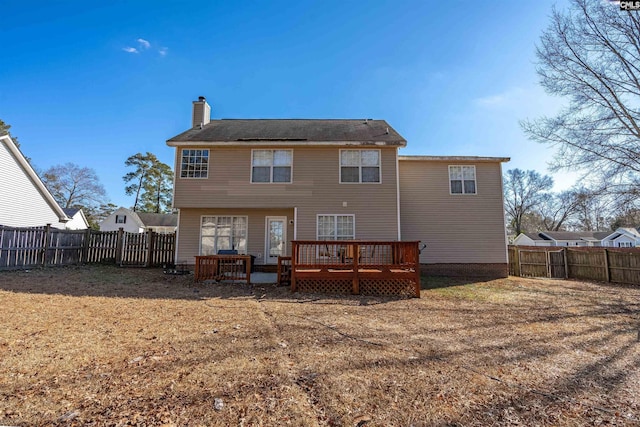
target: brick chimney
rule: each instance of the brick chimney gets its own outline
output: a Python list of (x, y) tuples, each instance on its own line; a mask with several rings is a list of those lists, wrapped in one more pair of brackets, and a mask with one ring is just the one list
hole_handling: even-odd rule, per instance
[(211, 107), (206, 101), (205, 96), (200, 96), (197, 101), (193, 101), (192, 128), (200, 128), (210, 122), (211, 112)]

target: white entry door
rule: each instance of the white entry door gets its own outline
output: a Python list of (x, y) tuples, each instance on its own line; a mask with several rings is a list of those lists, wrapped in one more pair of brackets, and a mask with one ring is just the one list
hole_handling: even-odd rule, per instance
[(265, 258), (265, 263), (272, 264), (277, 263), (278, 256), (286, 256), (286, 225), (287, 217), (270, 217), (266, 217), (266, 235)]

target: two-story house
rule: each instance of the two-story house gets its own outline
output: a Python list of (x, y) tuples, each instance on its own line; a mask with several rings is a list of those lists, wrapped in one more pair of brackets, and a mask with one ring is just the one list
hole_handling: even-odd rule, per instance
[(384, 120), (228, 119), (210, 120), (211, 108), (203, 96), (193, 104), (192, 128), (166, 141), (168, 145), (176, 148), (174, 195), (174, 206), (179, 212), (176, 262), (192, 264), (196, 255), (215, 254), (222, 250), (233, 249), (256, 257), (256, 264), (276, 264), (278, 255), (290, 254), (292, 240), (421, 240), (426, 246), (420, 261), (432, 270), (479, 272), (502, 276), (507, 274), (506, 242), (502, 198), (501, 164), (508, 158), (466, 157), (399, 156), (398, 150), (406, 145), (406, 140)]

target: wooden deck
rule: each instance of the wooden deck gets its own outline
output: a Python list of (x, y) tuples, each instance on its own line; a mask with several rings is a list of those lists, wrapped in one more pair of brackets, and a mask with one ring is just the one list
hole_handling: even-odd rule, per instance
[(419, 241), (401, 241), (293, 241), (291, 263), (291, 291), (327, 293), (374, 295), (395, 295), (420, 297)]

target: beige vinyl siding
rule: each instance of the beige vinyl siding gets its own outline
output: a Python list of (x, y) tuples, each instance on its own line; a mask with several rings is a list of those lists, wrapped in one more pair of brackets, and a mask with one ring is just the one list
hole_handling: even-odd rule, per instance
[[(420, 258), (422, 263), (506, 263), (506, 245), (502, 190), (501, 164), (497, 162), (464, 162), (399, 160), (401, 221), (402, 240), (418, 240), (427, 245)], [(448, 165), (476, 165), (476, 194), (450, 194)]]
[(35, 185), (31, 178), (19, 164), (17, 160), (4, 143), (0, 139), (0, 225), (19, 227), (44, 226), (48, 224), (58, 228), (64, 228), (64, 224), (59, 221), (59, 217)]
[[(361, 183), (339, 184), (340, 167), (339, 158), (341, 148), (356, 149), (361, 147), (345, 146), (323, 147), (293, 147), (292, 183), (251, 183), (251, 147), (221, 147), (189, 146), (198, 149), (210, 148), (209, 175), (207, 179), (176, 178), (174, 204), (181, 212), (195, 208), (201, 209), (230, 208), (235, 212), (243, 208), (278, 209), (298, 209), (297, 239), (302, 240), (316, 240), (316, 219), (318, 214), (355, 214), (356, 239), (397, 240), (397, 226), (396, 147), (362, 147), (364, 149), (381, 149), (381, 183)], [(184, 254), (193, 254), (193, 222), (185, 226), (181, 215), (180, 227), (188, 235), (179, 237), (188, 241)], [(176, 159), (176, 170), (179, 170), (180, 147)], [(248, 244), (254, 247), (254, 236), (250, 234)], [(259, 241), (264, 241), (264, 225)], [(277, 149), (281, 147), (273, 146), (259, 149)], [(293, 239), (293, 229), (287, 237)]]
[(263, 264), (266, 236), (266, 216), (278, 216), (287, 218), (287, 256), (291, 253), (291, 242), (294, 232), (294, 225), (290, 223), (294, 216), (294, 209), (256, 209), (239, 208), (235, 209), (180, 209), (177, 255), (176, 263), (195, 263), (194, 257), (200, 254), (200, 232), (202, 216), (248, 216), (247, 249), (248, 254), (256, 256), (255, 264)]

